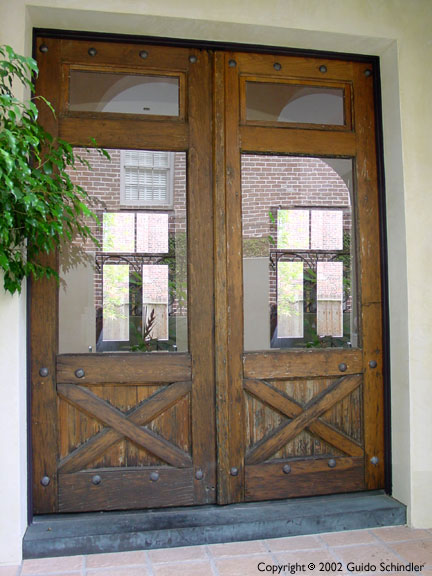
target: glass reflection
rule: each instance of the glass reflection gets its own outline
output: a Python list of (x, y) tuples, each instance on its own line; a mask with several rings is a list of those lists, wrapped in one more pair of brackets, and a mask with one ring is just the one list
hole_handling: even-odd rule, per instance
[[(133, 155), (137, 160), (142, 178), (152, 182), (155, 162), (159, 173), (163, 164), (170, 175), (164, 179), (165, 185), (163, 190), (158, 180), (156, 207), (148, 183), (143, 194), (136, 197), (133, 204), (127, 190), (129, 180), (124, 172), (137, 169), (124, 159), (128, 156), (124, 150), (110, 150), (111, 161), (99, 156), (97, 151), (77, 149), (77, 153), (86, 157), (92, 168), (83, 166), (71, 174), (72, 178), (90, 193), (93, 211), (98, 214), (99, 224), (89, 220), (88, 224), (99, 243), (97, 247), (89, 241), (85, 242), (75, 241), (61, 251), (61, 271), (59, 337), (60, 353), (133, 351), (140, 352), (165, 351), (186, 351), (188, 347), (187, 324), (187, 284), (186, 153), (137, 151)], [(158, 160), (148, 162), (152, 154), (158, 155)], [(161, 154), (167, 157), (161, 161)]]
[(352, 256), (355, 252), (352, 225), (352, 161), (347, 159), (328, 159), (280, 156), (251, 155), (245, 154), (242, 158), (242, 216), (243, 238), (244, 316), (244, 334), (245, 350), (294, 347), (349, 347), (358, 345), (356, 282)]

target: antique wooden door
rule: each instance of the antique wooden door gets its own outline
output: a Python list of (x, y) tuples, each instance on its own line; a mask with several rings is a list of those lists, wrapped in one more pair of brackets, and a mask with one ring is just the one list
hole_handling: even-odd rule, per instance
[[(59, 268), (61, 279), (31, 282), (31, 342), (33, 497), (35, 513), (132, 509), (272, 499), (380, 488), (384, 478), (381, 271), (373, 89), (374, 75), (372, 63), (285, 55), (235, 53), (134, 43), (37, 38), (37, 52), (40, 74), (36, 91), (50, 100), (57, 111), (56, 117), (41, 103), (41, 119), (53, 134), (70, 141), (84, 161), (71, 170), (71, 179), (87, 190), (100, 223), (89, 223), (99, 245), (76, 240), (46, 259)], [(110, 153), (109, 161), (94, 148), (93, 138)]]
[[(206, 51), (116, 43), (86, 42), (39, 38), (37, 48), (41, 76), (36, 90), (48, 98), (58, 112), (56, 118), (41, 104), (42, 120), (53, 133), (79, 147), (91, 144), (91, 137), (110, 152), (110, 162), (93, 151), (77, 150), (93, 167), (78, 163), (70, 178), (88, 190), (101, 223), (93, 229), (100, 245), (75, 242), (60, 254), (62, 283), (41, 280), (32, 284), (32, 415), (34, 512), (102, 510), (197, 504), (215, 502), (215, 462), (213, 326), (213, 228), (212, 224), (210, 66)], [(81, 259), (76, 262), (76, 248), (81, 247)], [(54, 254), (48, 258), (56, 266)]]
[(384, 466), (383, 419), (381, 271), (373, 89), (374, 75), (370, 63), (275, 55), (227, 53), (216, 56), (216, 146), (216, 247), (225, 256), (216, 276), (216, 375), (220, 405), (218, 413), (218, 490), (220, 502), (260, 500), (353, 491), (383, 487)]

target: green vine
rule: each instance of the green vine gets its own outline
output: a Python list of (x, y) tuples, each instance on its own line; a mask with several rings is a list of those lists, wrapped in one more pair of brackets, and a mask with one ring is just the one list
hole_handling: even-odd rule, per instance
[[(89, 220), (98, 218), (89, 207), (89, 197), (83, 188), (72, 181), (70, 174), (78, 165), (83, 164), (91, 168), (87, 160), (74, 154), (72, 146), (63, 140), (52, 137), (39, 123), (36, 102), (46, 105), (55, 116), (54, 110), (49, 102), (41, 96), (34, 96), (34, 79), (38, 73), (36, 60), (16, 54), (10, 46), (0, 46), (0, 268), (4, 273), (4, 289), (12, 294), (20, 292), (24, 277), (58, 277), (56, 270), (44, 263), (41, 257), (59, 246), (63, 240), (71, 240), (75, 237), (88, 238), (98, 244), (88, 225)], [(14, 96), (12, 86), (18, 80), (32, 93), (30, 100), (22, 101)], [(99, 148), (100, 153), (109, 158), (109, 153)]]

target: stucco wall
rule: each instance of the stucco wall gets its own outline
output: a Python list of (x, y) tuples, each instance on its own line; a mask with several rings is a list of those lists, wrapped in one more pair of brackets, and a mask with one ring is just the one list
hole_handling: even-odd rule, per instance
[[(393, 461), (394, 496), (409, 505), (410, 521), (414, 526), (432, 526), (432, 500), (429, 495), (432, 478), (432, 419), (429, 414), (432, 403), (432, 310), (428, 296), (432, 282), (430, 260), (432, 195), (429, 190), (432, 179), (430, 95), (432, 91), (430, 64), (432, 57), (432, 12), (430, 0), (266, 0), (183, 0), (93, 0), (92, 4), (85, 0), (0, 0), (0, 41), (12, 44), (17, 51), (30, 53), (32, 26), (226, 41), (373, 54), (381, 57), (382, 72), (385, 163), (387, 186), (392, 371)], [(25, 326), (22, 301), (1, 295), (0, 302), (0, 359), (0, 437), (1, 455), (9, 445), (22, 445), (21, 455), (11, 456), (8, 447), (5, 456), (14, 460), (10, 469), (8, 459), (1, 459), (0, 492), (0, 561), (17, 559), (17, 535), (22, 529), (22, 511), (25, 506), (23, 491), (17, 493), (16, 486), (23, 479), (24, 435), (23, 401), (24, 361), (22, 345)], [(22, 503), (10, 506), (21, 495)]]

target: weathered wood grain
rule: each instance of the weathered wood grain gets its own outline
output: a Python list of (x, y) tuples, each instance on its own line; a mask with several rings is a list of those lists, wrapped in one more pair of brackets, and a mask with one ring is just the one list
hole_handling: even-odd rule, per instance
[[(97, 354), (65, 354), (57, 357), (57, 377), (59, 383), (85, 383), (86, 386), (91, 385), (118, 383), (135, 385), (140, 384), (169, 383), (179, 381), (191, 380), (192, 376), (190, 354), (183, 353), (117, 354)], [(84, 370), (85, 376), (80, 379), (76, 377), (75, 372), (79, 368)]]

